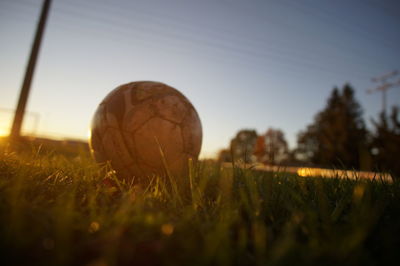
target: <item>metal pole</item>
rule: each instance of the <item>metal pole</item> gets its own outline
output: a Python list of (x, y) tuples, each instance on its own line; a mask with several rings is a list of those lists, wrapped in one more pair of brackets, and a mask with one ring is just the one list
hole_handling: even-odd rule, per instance
[(388, 82), (387, 83), (387, 79), (392, 78), (399, 74), (399, 71), (395, 70), (387, 74), (385, 74), (379, 77), (372, 78), (371, 80), (374, 82), (381, 82), (382, 84), (376, 88), (370, 89), (367, 90), (367, 93), (380, 92), (382, 92), (382, 113), (386, 113), (387, 105), (387, 92), (390, 88), (395, 87), (400, 85), (400, 79), (399, 81), (394, 83)]
[(386, 93), (387, 89), (383, 89), (382, 92), (382, 107), (383, 113), (386, 113)]
[(40, 17), (30, 55), (29, 61), (27, 66), (23, 83), (20, 93), (17, 107), (15, 113), (10, 135), (11, 139), (17, 139), (20, 137), (22, 124), (24, 116), (31, 85), (31, 83), (34, 72), (39, 51), (47, 19), (50, 6), (51, 0), (44, 0)]

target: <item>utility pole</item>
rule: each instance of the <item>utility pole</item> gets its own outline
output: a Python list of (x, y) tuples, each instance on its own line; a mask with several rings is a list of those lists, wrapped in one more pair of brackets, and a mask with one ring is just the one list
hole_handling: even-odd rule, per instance
[(32, 78), (33, 76), (40, 47), (44, 30), (46, 23), (51, 2), (51, 0), (44, 0), (41, 12), (40, 19), (38, 23), (36, 32), (30, 55), (24, 78), (22, 87), (20, 93), (17, 107), (15, 113), (13, 122), (10, 134), (10, 138), (15, 140), (19, 138), (21, 133), (21, 129), (25, 112), (27, 102), (30, 90)]
[(389, 82), (386, 80), (393, 78), (399, 74), (399, 71), (395, 70), (395, 71), (390, 72), (381, 76), (377, 77), (371, 79), (372, 82), (381, 83), (378, 87), (373, 88), (366, 91), (371, 94), (371, 93), (380, 92), (382, 93), (382, 112), (386, 112), (387, 107), (387, 103), (386, 94), (389, 89), (393, 87), (400, 86), (400, 78), (398, 81), (394, 82)]

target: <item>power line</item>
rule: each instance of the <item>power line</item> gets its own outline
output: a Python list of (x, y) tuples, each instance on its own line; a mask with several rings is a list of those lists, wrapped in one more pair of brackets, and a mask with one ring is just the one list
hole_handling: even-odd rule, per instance
[[(329, 19), (329, 15), (335, 17), (334, 23), (329, 23), (330, 26), (336, 27), (342, 31), (346, 31), (350, 33), (358, 33), (358, 35), (363, 37), (364, 39), (372, 41), (379, 43), (387, 48), (391, 49), (394, 51), (399, 51), (399, 47), (398, 45), (388, 41), (383, 38), (376, 38), (375, 35), (372, 35), (367, 31), (361, 27), (356, 23), (352, 21), (351, 23), (343, 23), (343, 17), (338, 18), (337, 16), (328, 11), (328, 10), (309, 5), (307, 6), (309, 11), (307, 11), (307, 8), (304, 8), (304, 3), (300, 4), (296, 2), (288, 0), (278, 1), (280, 4), (287, 3), (296, 7), (297, 10), (302, 10), (303, 13), (307, 14), (311, 14), (315, 20), (316, 16), (318, 16), (323, 19), (320, 21), (328, 22), (324, 18), (324, 17)], [(312, 12), (311, 10), (315, 10), (317, 12)]]
[[(273, 57), (282, 57), (290, 56), (288, 60), (292, 62), (293, 55), (298, 58), (299, 53), (304, 56), (304, 52), (303, 54), (302, 51), (288, 49), (284, 49), (282, 42), (279, 46), (279, 48), (270, 46), (265, 48), (269, 51), (277, 51), (272, 54)], [(118, 21), (109, 19), (110, 15), (103, 12), (97, 12), (100, 10), (105, 10), (101, 8), (98, 8), (99, 4), (102, 4), (108, 11), (112, 9), (116, 10), (125, 11), (127, 8), (118, 8), (120, 7), (115, 5), (111, 6), (100, 2), (88, 11), (96, 13), (102, 17), (100, 19), (108, 18), (107, 23), (114, 23), (114, 26), (118, 24)], [(243, 38), (233, 40), (221, 39), (221, 31), (217, 31), (214, 36), (213, 40), (214, 44), (216, 41), (221, 43), (222, 40), (222, 45), (229, 46), (232, 46), (232, 43), (242, 42), (245, 40), (249, 44), (249, 38)], [(310, 62), (311, 57), (317, 57), (321, 60), (323, 60), (320, 55), (317, 54), (314, 46), (312, 50), (310, 46), (308, 60), (300, 59), (307, 64), (316, 64), (312, 61)], [(154, 21), (154, 18), (156, 18), (159, 25), (165, 27), (166, 24), (164, 19), (158, 19), (161, 17), (165, 18), (165, 16), (159, 16), (161, 15), (154, 16), (154, 14), (146, 17)], [(175, 29), (178, 24), (180, 28), (183, 27), (191, 31), (189, 26), (188, 28), (189, 23), (180, 23), (175, 20), (173, 25)], [(254, 41), (250, 40), (251, 43), (258, 45), (270, 45), (271, 42), (264, 39), (261, 41)], [(368, 67), (370, 61), (363, 61), (364, 55), (362, 55), (361, 58), (356, 59), (361, 63), (363, 63), (363, 68)], [(76, 14), (72, 16), (85, 16), (87, 20), (87, 14), (78, 12), (78, 15), (76, 13), (76, 5), (68, 7), (73, 7), (74, 11), (71, 11)], [(91, 7), (86, 4), (79, 2), (80, 9), (78, 10), (85, 12), (84, 8), (85, 9)], [(341, 64), (344, 62), (338, 58), (334, 57), (330, 57), (325, 61), (335, 61)], [(239, 50), (243, 47), (250, 48), (246, 50), (254, 50), (247, 44), (239, 46)], [(65, 8), (62, 11), (55, 8), (57, 12), (63, 13), (71, 15), (71, 12), (65, 12)], [(350, 60), (346, 55), (346, 65), (351, 65), (353, 60)], [(125, 23), (124, 27), (132, 29), (132, 24), (128, 25)], [(92, 16), (91, 20), (99, 20), (97, 16)], [(135, 17), (142, 15), (146, 12), (140, 12), (140, 14), (135, 14)], [(119, 18), (123, 17), (127, 13), (119, 12), (123, 16), (118, 16)], [(188, 38), (186, 33), (185, 35), (179, 34), (184, 38)], [(337, 48), (339, 46), (330, 44), (330, 46)], [(69, 2), (59, 2), (63, 4), (67, 3), (67, 7)], [(142, 27), (141, 31), (145, 31), (147, 29)], [(323, 68), (327, 67), (325, 65), (317, 67)], [(193, 32), (198, 32), (198, 29), (194, 29)], [(327, 53), (326, 52), (322, 55), (325, 57)], [(355, 65), (354, 67), (359, 68), (359, 65)], [(355, 50), (350, 56), (354, 53), (359, 51)], [(377, 60), (375, 59), (374, 63), (377, 64)], [(133, 27), (138, 27), (138, 25), (134, 25)], [(208, 31), (208, 33), (212, 33), (212, 31)], [(118, 27), (122, 27), (119, 24)], [(156, 34), (160, 34), (158, 31)], [(196, 35), (195, 39), (198, 39)], [(189, 38), (193, 39), (193, 37), (189, 37)], [(201, 29), (204, 30), (203, 28), (208, 28), (204, 27)], [(377, 70), (375, 68), (374, 72)]]
[(390, 72), (377, 77), (372, 78), (371, 81), (374, 82), (384, 82), (384, 83), (389, 79), (393, 77), (394, 77), (399, 74), (399, 71), (397, 70), (395, 70)]
[[(388, 16), (399, 21), (399, 14), (395, 12), (400, 10), (399, 6), (398, 5), (397, 10), (392, 8), (394, 7), (392, 5), (391, 7), (384, 5), (386, 4), (382, 1), (374, 1), (360, 0), (359, 2), (362, 4), (369, 6), (374, 9), (379, 9)], [(398, 1), (396, 0), (393, 1), (398, 4)]]
[[(233, 42), (228, 40), (228, 42), (221, 42), (217, 43), (215, 42), (219, 40), (219, 38), (215, 38), (213, 42), (207, 42), (208, 45), (209, 44), (219, 45), (217, 46), (224, 45), (226, 49), (227, 48), (234, 47), (234, 49), (247, 50), (253, 51), (253, 49), (243, 49), (243, 47), (248, 47), (248, 45), (241, 45), (239, 48), (232, 45), (233, 44), (237, 42), (235, 41)], [(269, 50), (268, 51), (274, 50), (278, 51), (278, 53), (274, 52), (275, 53), (266, 53), (269, 55), (273, 57), (278, 57), (282, 58), (282, 56), (289, 56), (286, 51), (282, 54), (282, 50), (269, 47), (265, 49)], [(200, 40), (196, 37), (194, 40), (193, 37), (189, 37), (186, 35), (179, 34), (173, 33), (173, 34), (176, 38), (181, 40), (184, 38), (186, 38), (195, 42), (198, 40), (199, 41), (203, 43), (207, 41), (201, 40)], [(315, 65), (315, 63), (313, 62), (302, 60), (302, 62), (301, 63), (309, 65), (311, 64)], [(293, 60), (293, 56), (288, 57), (290, 58), (283, 58), (290, 61), (293, 61), (297, 59)], [(325, 65), (321, 66), (322, 65), (317, 65), (318, 68), (325, 69)], [(185, 23), (181, 23), (178, 25), (186, 25)], [(329, 71), (336, 72), (333, 70), (329, 69)], [(100, 19), (104, 19), (103, 15)], [(94, 19), (98, 19), (100, 18), (94, 17)], [(314, 50), (312, 55), (313, 55), (315, 51)], [(358, 65), (355, 67), (359, 67)], [(166, 24), (164, 23), (165, 24), (160, 24), (162, 25)], [(365, 63), (367, 64), (366, 60)], [(126, 26), (129, 27), (129, 25)]]
[[(85, 36), (89, 35), (99, 37), (106, 37), (106, 40), (110, 42), (114, 42), (117, 44), (121, 45), (121, 35), (118, 35), (119, 38), (110, 38), (110, 35), (101, 30), (94, 28), (95, 30), (85, 31)], [(134, 41), (133, 43), (130, 39), (129, 41), (124, 40), (124, 45), (136, 45), (141, 44), (145, 46), (145, 47), (152, 46), (160, 50), (160, 47), (155, 43), (159, 42), (153, 42), (142, 40), (139, 38)], [(73, 29), (75, 32), (85, 30), (81, 27), (77, 28), (76, 26), (68, 24), (64, 24), (56, 21), (52, 21), (52, 26), (57, 26), (58, 30), (60, 27), (69, 30)], [(167, 46), (163, 45), (162, 50), (176, 53), (177, 54), (192, 55), (194, 54), (181, 49), (174, 46)], [(292, 69), (291, 74), (293, 76), (297, 76), (300, 78), (305, 77), (299, 73), (298, 68), (296, 68), (292, 65), (286, 63), (278, 62), (274, 62), (274, 66), (279, 65), (291, 68)], [(33, 22), (23, 16), (14, 16), (11, 18), (31, 24)], [(231, 61), (235, 58), (229, 57), (219, 57), (220, 61), (224, 61), (230, 64), (238, 62), (236, 61)], [(249, 63), (241, 60), (240, 65), (242, 66), (246, 66), (250, 68), (254, 68), (254, 64)], [(203, 54), (202, 57), (211, 60), (216, 61), (217, 57), (206, 54)], [(113, 30), (112, 34), (116, 35), (117, 32), (121, 33), (128, 33), (125, 31), (117, 28)], [(260, 59), (259, 57), (252, 59)], [(126, 34), (122, 35), (126, 37)], [(166, 43), (163, 41), (164, 45)], [(333, 72), (329, 74), (334, 74)]]
[[(282, 22), (278, 22), (268, 17), (263, 17), (263, 20), (266, 21), (266, 24), (275, 24), (280, 27), (283, 27), (290, 30), (295, 33), (301, 32), (313, 37), (316, 34), (310, 31), (300, 27), (299, 28), (297, 24), (293, 24)], [(323, 45), (328, 46), (334, 48), (334, 49), (341, 48), (342, 51), (351, 52), (349, 56), (357, 54), (360, 56), (358, 59), (363, 58), (369, 56), (370, 58), (371, 54), (367, 54), (361, 53), (360, 49), (353, 49), (350, 47), (344, 45), (343, 42), (340, 42), (336, 40), (329, 41), (325, 41)], [(242, 7), (242, 5), (238, 11), (239, 14), (243, 14), (246, 11), (248, 11), (248, 15), (254, 15), (252, 10), (247, 7)], [(380, 60), (382, 59), (377, 57), (375, 58), (374, 59), (374, 64)], [(309, 50), (315, 53), (315, 46), (314, 46)], [(225, 3), (231, 5), (229, 6), (233, 6), (232, 2), (225, 1)], [(365, 63), (369, 64), (370, 62), (365, 61)], [(317, 41), (321, 41), (320, 37)], [(278, 1), (281, 5), (282, 3)]]
[[(197, 37), (189, 36), (186, 34), (161, 32), (159, 31), (154, 31), (154, 28), (149, 28), (148, 26), (142, 27), (135, 25), (126, 21), (111, 19), (103, 13), (101, 17), (91, 14), (90, 16), (83, 10), (76, 11), (76, 9), (67, 11), (65, 9), (61, 10), (55, 9), (54, 13), (62, 14), (84, 20), (90, 21), (91, 23), (95, 22), (101, 23), (105, 27), (122, 32), (132, 34), (132, 29), (135, 29), (140, 32), (149, 35), (156, 36), (159, 38), (165, 39), (165, 38), (176, 41), (187, 42), (200, 46), (212, 48), (225, 52), (229, 51), (234, 53), (259, 59), (262, 58), (278, 62), (287, 66), (292, 66), (291, 62), (299, 64), (303, 67), (305, 66), (310, 69), (343, 75), (343, 74), (347, 75), (350, 73), (339, 70), (333, 70), (325, 65), (315, 64), (315, 62), (306, 61), (302, 59), (291, 56), (289, 57), (287, 53), (282, 53), (282, 51), (276, 52), (265, 51), (259, 52), (247, 48), (247, 46), (242, 46), (238, 47), (231, 43), (211, 41), (212, 42)], [(367, 76), (359, 75), (360, 77), (364, 78)], [(97, 14), (101, 14), (99, 11)]]
[[(101, 5), (108, 11), (112, 9), (114, 10), (125, 11), (128, 9), (126, 8), (121, 8), (117, 5), (108, 5), (100, 2), (95, 4), (97, 5), (93, 7), (88, 6), (85, 2), (79, 2), (79, 6), (83, 7), (83, 9), (90, 8), (89, 12), (93, 12), (101, 16), (100, 20), (106, 18), (110, 21), (109, 16), (109, 12), (106, 13), (97, 11), (101, 10), (105, 10), (101, 8), (99, 10), (98, 6)], [(227, 42), (231, 47), (233, 43), (242, 42), (245, 40), (249, 42), (249, 38), (242, 38), (234, 40), (221, 39), (221, 33), (226, 33), (226, 29), (225, 31), (217, 31), (214, 36), (213, 40), (215, 44), (215, 42), (221, 40), (225, 46)], [(299, 53), (303, 55), (304, 53), (286, 49), (285, 51), (282, 50), (283, 46), (281, 42), (278, 48), (274, 47), (270, 47), (266, 48), (270, 51), (276, 50), (278, 52), (273, 54), (274, 57), (277, 53), (279, 57), (280, 56), (289, 56), (288, 53), (290, 53), (293, 55), (298, 56)], [(146, 16), (146, 22), (150, 17), (150, 20), (157, 20), (158, 25), (165, 27), (166, 25), (165, 17), (165, 13), (159, 15), (149, 14), (151, 15)], [(172, 23), (173, 21), (174, 30), (177, 25), (182, 28), (183, 27), (189, 30), (189, 32), (198, 32), (198, 29), (194, 28), (191, 29), (188, 22), (182, 21), (176, 21), (176, 17), (173, 17)], [(250, 42), (255, 44), (260, 45), (270, 44), (270, 41), (263, 39), (263, 42), (255, 42)], [(315, 47), (308, 50), (312, 53), (308, 56), (317, 56)], [(140, 13), (136, 13), (134, 17), (140, 16), (145, 14), (146, 12), (141, 11)], [(123, 15), (117, 17), (121, 18), (126, 17), (126, 13), (122, 12), (118, 13)], [(366, 67), (370, 62), (364, 61), (363, 67)], [(240, 48), (245, 47), (250, 47), (246, 44), (240, 46)], [(351, 60), (346, 57), (348, 61), (347, 65), (351, 64)], [(178, 34), (184, 38), (188, 34)], [(327, 60), (332, 61), (337, 59), (332, 57)], [(92, 15), (92, 19), (100, 19), (97, 17)], [(362, 55), (361, 59), (359, 58), (357, 59), (362, 61), (365, 55)], [(76, 13), (76, 5), (72, 6), (69, 6), (74, 8)], [(131, 25), (124, 25), (130, 28), (133, 26)], [(62, 3), (68, 5), (68, 2), (59, 2)], [(208, 27), (204, 27), (200, 29), (203, 30)], [(83, 14), (79, 14), (80, 15), (85, 15), (87, 18), (87, 14)], [(138, 27), (138, 25), (134, 25), (133, 27)], [(82, 11), (81, 7), (78, 11)], [(342, 63), (344, 61), (336, 61)], [(160, 17), (164, 18), (160, 20)], [(172, 22), (169, 19), (168, 22)], [(144, 27), (143, 30), (147, 30)], [(192, 39), (194, 37), (188, 37)], [(355, 50), (356, 53), (359, 50)], [(310, 62), (309, 60), (304, 62)], [(360, 67), (358, 65), (354, 67)], [(322, 66), (323, 69), (326, 66)], [(114, 20), (113, 22), (117, 22), (118, 22)], [(208, 31), (209, 33), (213, 31)], [(249, 50), (254, 50), (250, 48)], [(324, 52), (324, 57), (326, 54)], [(375, 68), (374, 72), (377, 70)], [(64, 9), (64, 13), (66, 13)], [(130, 16), (133, 14), (129, 14)], [(376, 65), (376, 59), (375, 62)], [(384, 65), (381, 66), (384, 67)]]
[[(208, 41), (200, 38), (177, 33), (158, 31), (153, 28), (146, 27), (142, 27), (121, 21), (117, 21), (104, 17), (99, 18), (95, 16), (89, 17), (86, 13), (84, 17), (83, 14), (75, 11), (65, 11), (64, 9), (62, 13), (70, 15), (79, 19), (91, 21), (91, 23), (96, 22), (101, 24), (107, 28), (111, 28), (115, 31), (132, 34), (132, 29), (135, 29), (144, 34), (153, 36), (157, 36), (157, 38), (173, 40), (193, 44), (197, 46), (217, 49), (218, 51), (229, 52), (239, 55), (260, 59), (261, 58), (271, 59), (282, 64), (293, 66), (290, 62), (296, 63), (308, 68), (324, 72), (335, 73), (342, 75), (347, 75), (350, 73), (342, 71), (329, 69), (324, 65), (315, 64), (314, 62), (305, 61), (301, 59), (293, 57), (289, 57), (285, 54), (267, 51), (258, 52), (250, 49), (235, 46), (230, 43), (212, 41)], [(367, 77), (366, 75), (358, 75), (363, 79)], [(120, 27), (122, 23), (124, 26)], [(136, 40), (138, 39), (136, 35)]]

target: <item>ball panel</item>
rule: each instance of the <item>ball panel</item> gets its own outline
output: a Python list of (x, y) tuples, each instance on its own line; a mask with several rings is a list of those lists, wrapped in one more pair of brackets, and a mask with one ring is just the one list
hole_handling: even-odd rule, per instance
[(104, 134), (102, 141), (105, 152), (106, 150), (107, 157), (111, 159), (112, 164), (118, 165), (117, 169), (121, 168), (125, 165), (130, 165), (134, 162), (130, 153), (123, 139), (119, 130), (114, 128), (108, 128)]
[(134, 140), (134, 136), (131, 132), (122, 131), (122, 136), (129, 151), (130, 152), (133, 163), (131, 164), (126, 165), (125, 167), (129, 169), (130, 173), (134, 176), (138, 177), (145, 176), (147, 172), (148, 173), (151, 173), (156, 172), (151, 167), (141, 160), (140, 159), (137, 152), (136, 145)]
[(169, 121), (177, 123), (181, 123), (187, 111), (187, 107), (186, 106), (178, 96), (172, 95), (167, 95), (155, 101), (155, 107), (157, 111), (158, 114), (165, 119), (169, 120)]
[(120, 123), (118, 119), (113, 113), (107, 112), (105, 113), (105, 117), (107, 129), (110, 128), (119, 129), (120, 127)]
[(104, 102), (106, 110), (106, 117), (109, 124), (109, 126), (113, 126), (118, 127), (119, 125), (119, 121), (123, 121), (123, 119), (125, 115), (126, 110), (125, 103), (125, 99), (124, 95), (125, 91), (124, 90), (122, 91), (117, 91), (111, 98), (110, 96), (108, 100)]
[(132, 99), (134, 99), (134, 101), (142, 101), (161, 94), (165, 93), (164, 84), (156, 82), (152, 82), (147, 81), (143, 82), (134, 82), (133, 81), (135, 88), (132, 92)]
[(94, 129), (95, 130), (91, 130), (91, 137), (89, 143), (90, 150), (93, 156), (97, 162), (103, 163), (107, 161), (107, 160), (103, 146), (101, 137), (98, 130)]
[(125, 90), (129, 90), (129, 88), (124, 85), (121, 85), (114, 89), (106, 95), (107, 96), (103, 99), (102, 103), (107, 102), (112, 98), (117, 95), (121, 93), (121, 92)]
[(90, 143), (93, 155), (98, 162), (111, 161), (111, 165), (121, 178), (149, 180), (152, 175), (165, 175), (165, 169), (160, 152), (160, 147), (164, 155), (168, 168), (174, 176), (179, 176), (183, 173), (187, 173), (187, 163), (189, 158), (197, 158), (200, 151), (202, 134), (200, 120), (194, 108), (186, 97), (178, 91), (162, 83), (146, 81), (147, 82), (133, 82), (120, 86), (108, 94), (97, 109), (92, 122), (92, 136)]
[(183, 123), (182, 124), (182, 136), (184, 145), (184, 149), (187, 154), (189, 154), (195, 158), (197, 158), (199, 154), (201, 149), (202, 137), (202, 129), (200, 121), (196, 111), (192, 108), (186, 115)]
[(164, 166), (162, 160), (160, 148), (161, 148), (167, 162), (168, 163), (178, 160), (183, 151), (183, 145), (179, 126), (163, 119), (157, 117), (151, 119), (134, 134), (137, 150), (139, 157), (149, 165), (158, 168), (163, 168)]
[[(124, 165), (123, 171), (124, 178), (129, 179), (135, 178), (137, 180), (142, 180), (142, 179), (147, 177), (147, 169), (145, 169), (142, 167), (140, 167), (136, 164), (131, 164), (129, 165)], [(119, 174), (119, 171), (116, 172)]]
[[(139, 163), (140, 175), (137, 175), (138, 178), (144, 179), (155, 176), (162, 176), (164, 173), (164, 169), (156, 168), (149, 165), (144, 161), (143, 160), (139, 160)], [(137, 172), (135, 167), (134, 172)]]
[(139, 128), (156, 115), (156, 111), (152, 105), (148, 104), (148, 102), (145, 102), (137, 106), (131, 107), (128, 111), (122, 124), (122, 130), (127, 131), (133, 133)]
[(179, 177), (187, 175), (188, 171), (188, 161), (191, 156), (186, 155), (188, 154), (182, 153), (179, 158), (180, 159), (168, 163), (168, 167), (170, 171), (174, 176), (175, 177)]
[(93, 132), (97, 131), (99, 135), (106, 130), (107, 126), (107, 123), (105, 117), (105, 106), (104, 104), (100, 104), (97, 109), (92, 120), (91, 125), (92, 132)]

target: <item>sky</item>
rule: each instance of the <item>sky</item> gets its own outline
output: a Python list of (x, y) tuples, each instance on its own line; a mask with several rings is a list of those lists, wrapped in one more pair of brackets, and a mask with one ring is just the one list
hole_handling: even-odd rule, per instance
[[(220, 149), (228, 146), (230, 141), (241, 128), (255, 129), (261, 134), (271, 127), (283, 130), (291, 148), (295, 147), (297, 134), (313, 121), (315, 114), (323, 109), (333, 88), (349, 83), (355, 88), (356, 96), (364, 111), (364, 119), (370, 127), (372, 119), (382, 110), (381, 93), (366, 94), (367, 89), (379, 86), (370, 79), (400, 68), (400, 2), (396, 0), (224, 0), (53, 0), (28, 102), (23, 133), (49, 137), (86, 139), (92, 117), (98, 105), (108, 92), (120, 85), (131, 81), (150, 80), (163, 82), (181, 91), (197, 109), (203, 126), (203, 141), (201, 157), (214, 157)], [(0, 0), (0, 134), (6, 134), (10, 127), (20, 90), (42, 4), (41, 0)], [(400, 105), (400, 86), (387, 91), (388, 106)], [(400, 80), (399, 74), (393, 81)]]

